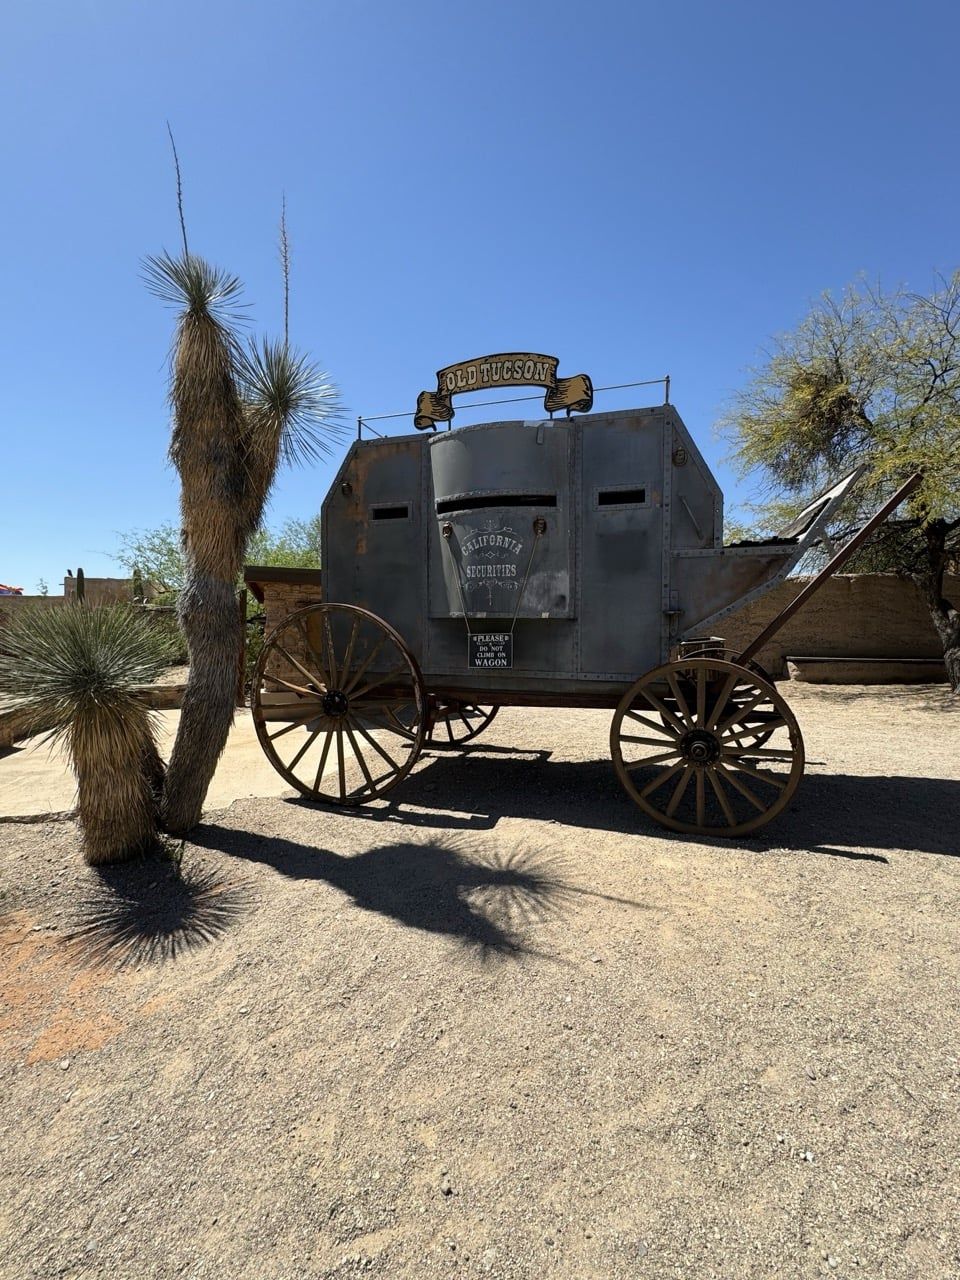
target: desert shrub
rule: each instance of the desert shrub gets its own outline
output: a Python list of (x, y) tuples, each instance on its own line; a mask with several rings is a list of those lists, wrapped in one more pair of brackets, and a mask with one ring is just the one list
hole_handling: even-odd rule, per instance
[(26, 710), (37, 726), (52, 729), (52, 739), (64, 742), (78, 783), (78, 814), (87, 862), (98, 864), (119, 861), (152, 847), (157, 839), (157, 803), (164, 771), (156, 746), (154, 717), (138, 694), (139, 686), (151, 683), (170, 660), (170, 640), (130, 605), (90, 608), (75, 603), (59, 609), (28, 609), (16, 614), (4, 632), (4, 652), (0, 654), (0, 701)]

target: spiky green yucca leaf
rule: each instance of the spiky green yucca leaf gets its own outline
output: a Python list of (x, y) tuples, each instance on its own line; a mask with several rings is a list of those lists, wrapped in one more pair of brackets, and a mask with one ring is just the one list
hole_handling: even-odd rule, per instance
[(148, 256), (144, 259), (143, 278), (151, 293), (163, 301), (186, 311), (209, 316), (227, 327), (244, 319), (243, 308), (238, 300), (242, 291), (242, 284), (239, 278), (195, 255), (172, 255), (165, 251), (161, 254)]
[(126, 605), (91, 608), (67, 605), (58, 609), (26, 609), (13, 615), (3, 634), (3, 649), (0, 653), (0, 701), (21, 707), (49, 725), (57, 736), (62, 737), (79, 721), (107, 713), (120, 715), (142, 704), (136, 696), (137, 687), (151, 683), (171, 658), (170, 636), (155, 629), (148, 621)]
[(238, 368), (240, 383), (252, 426), (268, 442), (279, 439), (279, 462), (291, 465), (302, 465), (330, 453), (332, 443), (343, 437), (342, 408), (338, 392), (326, 372), (282, 340), (252, 341), (239, 357)]
[(138, 687), (153, 680), (169, 657), (169, 639), (127, 605), (91, 608), (76, 604), (48, 610), (27, 610), (14, 616), (3, 636), (3, 652), (0, 656), (0, 696), (31, 713), (38, 727), (49, 728), (67, 749), (78, 783), (78, 812), (86, 860), (92, 864), (120, 861), (150, 848), (157, 839), (157, 800), (162, 785), (163, 765), (156, 748), (154, 718), (137, 693)]

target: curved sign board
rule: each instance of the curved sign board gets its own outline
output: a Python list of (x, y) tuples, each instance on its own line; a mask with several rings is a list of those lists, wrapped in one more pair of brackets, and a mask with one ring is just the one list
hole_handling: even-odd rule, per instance
[(454, 364), (438, 371), (436, 392), (427, 390), (420, 393), (413, 424), (419, 429), (435, 429), (438, 421), (450, 422), (454, 416), (452, 398), (455, 394), (517, 386), (540, 386), (546, 389), (544, 408), (549, 414), (563, 409), (569, 412), (589, 412), (593, 403), (593, 387), (590, 377), (582, 373), (561, 379), (557, 377), (558, 358), (534, 353), (500, 353)]

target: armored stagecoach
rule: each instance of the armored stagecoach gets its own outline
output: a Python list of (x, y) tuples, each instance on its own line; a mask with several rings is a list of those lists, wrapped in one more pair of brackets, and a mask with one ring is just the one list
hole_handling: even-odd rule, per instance
[[(455, 749), (473, 740), (504, 706), (558, 706), (611, 709), (610, 751), (626, 794), (651, 818), (678, 832), (734, 836), (754, 831), (782, 811), (797, 789), (805, 762), (802, 735), (790, 707), (754, 657), (790, 614), (861, 544), (910, 489), (905, 485), (742, 652), (730, 652), (722, 638), (724, 617), (782, 580), (810, 548), (825, 538), (827, 525), (860, 472), (839, 479), (788, 527), (768, 539), (724, 546), (722, 491), (673, 405), (571, 415), (571, 408), (592, 409), (592, 388), (582, 374), (567, 395), (567, 416), (493, 422), (440, 432), (356, 440), (347, 454), (322, 506), (322, 603), (292, 613), (267, 638), (254, 679), (252, 706), (260, 740), (273, 765), (307, 797), (337, 805), (357, 805), (386, 795), (408, 775), (425, 745)], [(415, 422), (422, 428), (453, 417), (441, 372), (437, 395), (423, 393)], [(560, 394), (554, 381), (545, 401), (551, 410)]]

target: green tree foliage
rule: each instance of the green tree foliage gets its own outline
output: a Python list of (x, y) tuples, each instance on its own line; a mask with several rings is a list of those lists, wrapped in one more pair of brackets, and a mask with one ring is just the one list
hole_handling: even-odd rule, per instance
[(132, 574), (139, 569), (144, 583), (152, 583), (162, 597), (174, 598), (183, 585), (185, 577), (185, 563), (182, 543), (179, 529), (172, 522), (166, 522), (153, 529), (139, 529), (119, 534), (120, 543), (112, 557)]
[(801, 508), (832, 479), (862, 463), (869, 468), (843, 513), (843, 526), (833, 531), (837, 538), (853, 531), (912, 471), (923, 471), (923, 484), (853, 564), (860, 568), (892, 570), (911, 577), (920, 589), (940, 638), (952, 685), (960, 690), (960, 608), (944, 595), (944, 576), (960, 555), (960, 270), (926, 295), (851, 285), (839, 300), (825, 294), (795, 330), (778, 337), (767, 359), (737, 396), (724, 424), (743, 474), (761, 473), (767, 513), (778, 519), (785, 510)]
[[(179, 529), (172, 522), (166, 522), (153, 529), (141, 529), (119, 534), (120, 543), (112, 557), (132, 574), (138, 567), (145, 583), (152, 583), (171, 601), (183, 585), (186, 569), (182, 540)], [(290, 518), (275, 529), (264, 527), (257, 529), (248, 541), (243, 559), (247, 563), (277, 567), (320, 567), (320, 519), (318, 515), (308, 520)], [(242, 573), (237, 580), (238, 587), (242, 585)]]
[(276, 530), (262, 528), (256, 531), (248, 543), (245, 559), (247, 563), (275, 567), (320, 568), (320, 518), (319, 514), (308, 520), (288, 519)]
[(66, 747), (78, 782), (78, 812), (86, 860), (93, 865), (117, 861), (151, 848), (156, 840), (156, 804), (164, 770), (156, 746), (153, 716), (137, 693), (140, 687), (153, 681), (171, 657), (167, 638), (131, 606), (120, 605), (91, 608), (75, 603), (56, 609), (38, 607), (12, 613), (0, 653), (0, 693), (6, 703), (27, 710), (37, 729), (49, 729)]

